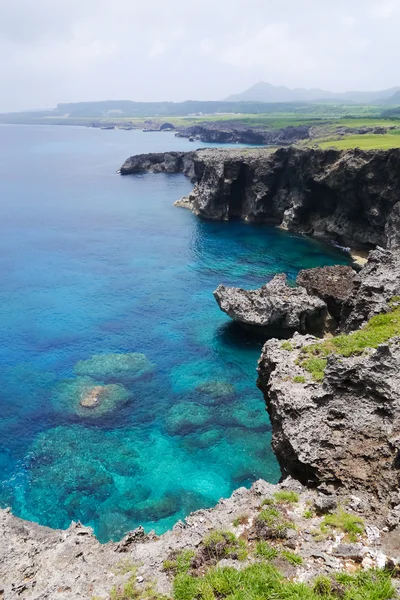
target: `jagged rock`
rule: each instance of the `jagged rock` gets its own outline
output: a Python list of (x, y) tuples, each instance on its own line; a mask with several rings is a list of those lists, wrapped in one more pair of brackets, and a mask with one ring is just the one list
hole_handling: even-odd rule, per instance
[(301, 149), (292, 146), (274, 151), (270, 149), (222, 150), (210, 149), (187, 153), (172, 153), (144, 155), (129, 158), (120, 170), (121, 174), (149, 171), (183, 172), (187, 174), (195, 184), (193, 191), (178, 204), (205, 218), (223, 220), (239, 217), (247, 221), (272, 223), (293, 231), (298, 231), (337, 242), (343, 246), (370, 249), (377, 245), (396, 248), (400, 242), (400, 149), (378, 150), (365, 151), (358, 149), (343, 151), (332, 149), (323, 150), (311, 148)]
[(335, 355), (329, 356), (323, 383), (313, 382), (310, 378), (300, 385), (292, 380), (301, 368), (297, 362), (300, 348), (316, 340), (310, 336), (300, 336), (296, 334), (291, 341), (293, 350), (283, 349), (279, 340), (269, 340), (264, 346), (258, 369), (259, 374), (258, 385), (264, 394), (273, 429), (272, 445), (284, 475), (289, 474), (307, 485), (332, 484), (336, 487), (366, 492), (381, 503), (380, 510), (389, 503), (390, 493), (399, 489), (400, 423), (400, 337), (373, 350), (367, 351), (362, 355), (347, 358)]
[(319, 494), (315, 500), (314, 505), (317, 513), (321, 514), (325, 514), (333, 511), (337, 508), (338, 500), (336, 496), (332, 495), (326, 496), (328, 495)]
[(240, 288), (231, 288), (220, 285), (214, 292), (214, 296), (221, 310), (238, 323), (261, 334), (286, 335), (294, 331), (319, 333), (323, 331), (326, 325), (327, 311), (325, 303), (317, 297), (309, 295), (303, 287), (289, 287), (286, 282), (286, 275), (281, 274), (275, 276), (269, 283), (257, 290), (248, 291)]
[(309, 138), (310, 125), (290, 126), (278, 129), (268, 129), (260, 127), (249, 127), (233, 123), (223, 122), (225, 123), (202, 123), (183, 128), (175, 136), (182, 137), (195, 138), (208, 143), (235, 143), (252, 144), (285, 145)]
[(353, 560), (357, 562), (361, 562), (364, 555), (363, 548), (362, 544), (357, 543), (353, 543), (349, 544), (340, 543), (337, 547), (333, 549), (332, 553), (333, 555), (341, 558)]
[(354, 279), (354, 288), (352, 293), (344, 303), (341, 318), (341, 328), (345, 331), (355, 330), (376, 314), (386, 312), (390, 309), (389, 302), (395, 297), (400, 295), (400, 257), (398, 252), (378, 248), (369, 254), (368, 261)]
[(355, 272), (351, 267), (339, 265), (302, 270), (297, 275), (296, 283), (300, 286), (304, 287), (310, 295), (314, 295), (320, 298), (326, 303), (329, 312), (336, 321), (339, 322), (344, 301), (353, 293)]

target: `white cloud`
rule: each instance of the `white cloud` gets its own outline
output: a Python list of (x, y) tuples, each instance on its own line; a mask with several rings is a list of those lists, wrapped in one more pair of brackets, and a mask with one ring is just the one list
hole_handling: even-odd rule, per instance
[(58, 102), (111, 98), (129, 98), (139, 100), (217, 99), (239, 91), (261, 79), (293, 87), (322, 87), (335, 90), (354, 89), (376, 89), (399, 84), (397, 60), (400, 48), (400, 1), (394, 0), (337, 0), (333, 3), (326, 0), (209, 0), (196, 3), (179, 0), (155, 0), (145, 3), (138, 0), (32, 0), (0, 1), (0, 80), (2, 84), (0, 111), (48, 106)]

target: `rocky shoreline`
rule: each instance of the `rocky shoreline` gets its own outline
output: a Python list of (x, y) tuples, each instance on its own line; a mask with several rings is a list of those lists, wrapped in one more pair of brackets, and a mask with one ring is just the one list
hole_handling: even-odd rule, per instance
[(134, 156), (127, 159), (120, 169), (122, 175), (146, 172), (185, 173), (194, 184), (193, 192), (175, 204), (191, 209), (196, 215), (207, 219), (224, 220), (239, 218), (249, 222), (270, 223), (291, 231), (300, 232), (356, 249), (369, 250), (377, 246), (393, 248), (399, 246), (400, 194), (400, 149), (362, 151), (358, 149), (344, 151), (289, 147), (273, 151), (266, 149), (201, 150), (193, 152), (172, 152)]
[[(0, 599), (24, 598), (32, 600), (105, 599), (224, 598), (208, 581), (208, 596), (179, 594), (179, 585), (195, 590), (216, 567), (228, 577), (254, 569), (266, 569), (271, 576), (305, 584), (316, 597), (326, 598), (315, 582), (318, 575), (336, 598), (353, 598), (337, 574), (344, 571), (348, 582), (355, 573), (372, 573), (371, 586), (379, 583), (374, 569), (386, 569), (386, 594), (360, 597), (381, 600), (397, 597), (394, 590), (400, 588), (400, 259), (398, 255), (400, 151), (372, 152), (301, 151), (292, 149), (276, 151), (167, 153), (131, 157), (120, 170), (124, 174), (148, 171), (187, 174), (196, 184), (186, 203), (195, 213), (212, 218), (257, 218), (296, 229), (349, 240), (356, 244), (378, 246), (358, 274), (348, 267), (328, 267), (300, 272), (297, 288), (289, 288), (281, 275), (259, 290), (218, 287), (214, 295), (223, 310), (246, 325), (261, 327), (266, 339), (273, 328), (280, 339), (267, 339), (259, 361), (257, 386), (263, 391), (272, 426), (272, 444), (282, 470), (282, 482), (276, 486), (259, 480), (248, 490), (242, 487), (212, 509), (196, 511), (160, 538), (139, 528), (117, 543), (100, 544), (89, 529), (75, 523), (66, 531), (54, 530), (18, 519), (8, 510), (0, 510)], [(91, 388), (81, 400), (92, 410), (100, 402), (100, 390)], [(317, 322), (321, 325), (318, 338), (309, 334)]]

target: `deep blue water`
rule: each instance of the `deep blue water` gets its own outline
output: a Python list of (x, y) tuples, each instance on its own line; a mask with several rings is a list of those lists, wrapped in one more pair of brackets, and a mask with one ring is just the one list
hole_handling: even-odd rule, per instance
[[(349, 261), (339, 251), (306, 238), (265, 226), (254, 226), (238, 222), (218, 223), (201, 221), (186, 210), (173, 207), (172, 202), (191, 190), (189, 181), (180, 175), (142, 175), (122, 178), (115, 173), (126, 157), (134, 153), (194, 148), (192, 143), (166, 134), (65, 127), (0, 126), (0, 480), (0, 503), (11, 506), (16, 515), (54, 527), (67, 527), (73, 518), (93, 527), (101, 540), (117, 539), (140, 523), (161, 533), (192, 510), (212, 505), (241, 485), (248, 485), (259, 477), (276, 482), (280, 471), (270, 448), (270, 428), (261, 394), (254, 385), (261, 344), (235, 328), (219, 309), (211, 294), (219, 283), (256, 288), (283, 270), (293, 279), (301, 268)], [(110, 385), (107, 389), (108, 412), (81, 408), (79, 403), (91, 386)], [(133, 353), (145, 355), (129, 357), (128, 372), (118, 367), (122, 355)], [(94, 354), (103, 356), (85, 364)]]

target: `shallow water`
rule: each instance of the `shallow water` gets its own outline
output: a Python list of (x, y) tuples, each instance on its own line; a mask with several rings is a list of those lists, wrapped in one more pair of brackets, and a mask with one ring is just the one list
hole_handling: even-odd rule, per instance
[[(93, 527), (101, 540), (117, 539), (140, 523), (161, 533), (194, 509), (211, 506), (238, 487), (262, 477), (275, 483), (280, 471), (270, 448), (270, 427), (260, 392), (255, 385), (257, 360), (262, 344), (235, 328), (218, 307), (211, 293), (219, 283), (256, 288), (283, 270), (293, 281), (300, 268), (348, 262), (348, 258), (335, 249), (267, 226), (200, 221), (187, 210), (172, 207), (172, 203), (190, 190), (190, 182), (181, 175), (144, 175), (121, 178), (115, 172), (127, 156), (140, 152), (193, 149), (193, 144), (169, 134), (65, 127), (0, 126), (0, 314), (0, 502), (22, 517), (54, 527), (67, 527), (73, 518)], [(80, 401), (90, 386), (106, 386), (107, 401), (104, 412), (80, 407)], [(93, 356), (131, 353), (146, 355), (127, 357), (129, 370), (113, 356), (85, 362)]]

